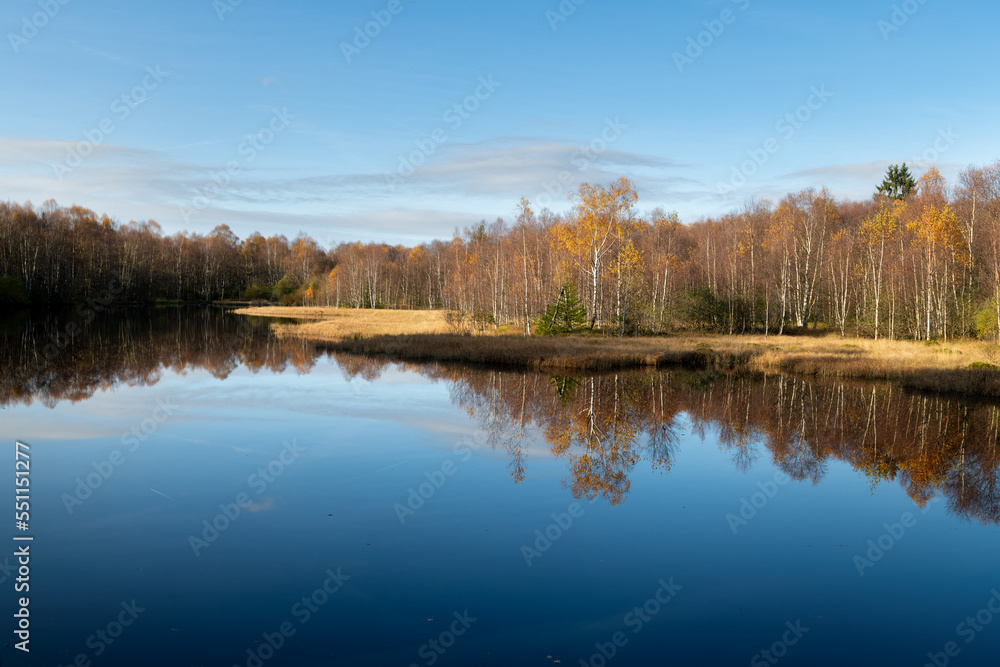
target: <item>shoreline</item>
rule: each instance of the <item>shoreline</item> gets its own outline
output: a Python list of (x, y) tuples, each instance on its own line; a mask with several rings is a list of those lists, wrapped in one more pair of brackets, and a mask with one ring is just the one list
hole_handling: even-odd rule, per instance
[(654, 337), (615, 338), (593, 335), (539, 336), (526, 337), (513, 333), (473, 335), (446, 332), (443, 311), (367, 311), (266, 307), (237, 309), (234, 313), (248, 316), (293, 318), (307, 321), (295, 324), (271, 324), (279, 337), (294, 337), (322, 343), (332, 351), (384, 357), (396, 360), (452, 362), (526, 368), (543, 371), (601, 371), (679, 366), (690, 368), (773, 373), (841, 379), (886, 380), (911, 389), (993, 397), (1000, 397), (1000, 371), (997, 367), (999, 352), (995, 344), (966, 340), (935, 342), (841, 338), (839, 334), (783, 336), (686, 334)]

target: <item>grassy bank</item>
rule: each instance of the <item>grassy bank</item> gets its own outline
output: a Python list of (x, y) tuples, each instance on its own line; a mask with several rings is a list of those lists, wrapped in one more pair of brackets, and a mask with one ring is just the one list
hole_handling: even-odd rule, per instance
[(252, 316), (299, 319), (304, 321), (298, 324), (274, 324), (275, 331), (281, 336), (295, 336), (324, 341), (336, 341), (344, 338), (407, 334), (443, 334), (449, 331), (444, 311), (409, 310), (397, 310), (343, 309), (315, 307), (271, 307), (238, 308), (233, 313)]
[(299, 336), (325, 342), (331, 350), (411, 360), (461, 362), (520, 367), (559, 372), (682, 365), (694, 368), (711, 368), (890, 381), (915, 389), (1000, 397), (1000, 351), (996, 345), (972, 341), (933, 343), (842, 338), (837, 335), (817, 336), (686, 336), (631, 338), (604, 338), (596, 336), (524, 337), (513, 335), (470, 336), (450, 334), (442, 311), (366, 311), (323, 309), (264, 308), (235, 311), (240, 313), (276, 317), (297, 317), (308, 321), (295, 325), (274, 325), (280, 336)]

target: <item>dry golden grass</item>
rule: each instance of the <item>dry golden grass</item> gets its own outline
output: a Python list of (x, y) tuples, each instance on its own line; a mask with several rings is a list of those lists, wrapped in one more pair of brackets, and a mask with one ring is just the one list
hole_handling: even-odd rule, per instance
[(897, 341), (858, 339), (845, 339), (830, 336), (821, 338), (770, 338), (765, 349), (751, 359), (750, 367), (759, 370), (844, 378), (887, 379), (911, 388), (993, 396), (1000, 396), (1000, 371), (995, 367), (1000, 360), (996, 344), (964, 340), (945, 342)]
[(274, 329), (279, 336), (290, 337), (302, 337), (316, 340), (331, 341), (360, 336), (445, 333), (449, 330), (443, 311), (412, 310), (387, 310), (290, 307), (258, 307), (234, 310), (237, 314), (266, 317), (289, 318), (309, 321), (296, 324), (274, 324)]
[(300, 324), (274, 324), (277, 334), (327, 342), (329, 349), (360, 354), (384, 355), (399, 359), (478, 363), (558, 371), (667, 366), (677, 364), (699, 368), (738, 369), (828, 377), (889, 380), (911, 388), (1000, 397), (1000, 347), (976, 341), (933, 343), (842, 338), (834, 334), (818, 336), (732, 336), (688, 335), (671, 337), (605, 338), (593, 335), (527, 338), (516, 335), (469, 336), (450, 333), (444, 312), (267, 307), (236, 310), (243, 314), (311, 320)]

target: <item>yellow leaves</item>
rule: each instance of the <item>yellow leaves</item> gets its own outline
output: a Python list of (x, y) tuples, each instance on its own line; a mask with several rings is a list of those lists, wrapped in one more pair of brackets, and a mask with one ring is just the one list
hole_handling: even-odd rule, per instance
[(790, 221), (793, 215), (793, 210), (790, 202), (786, 198), (779, 203), (773, 214), (773, 219), (779, 223), (777, 224), (784, 224)]
[(558, 227), (555, 235), (562, 248), (585, 263), (598, 261), (615, 238), (621, 238), (631, 231), (634, 224), (633, 207), (637, 199), (633, 183), (625, 177), (605, 188), (599, 185), (582, 184), (575, 199), (576, 203), (573, 220)]
[(643, 263), (643, 253), (637, 249), (631, 238), (629, 237), (621, 247), (617, 256), (617, 260), (612, 268), (613, 273), (629, 276), (633, 274), (636, 270), (640, 269)]
[(931, 204), (925, 208), (921, 216), (909, 224), (908, 228), (913, 232), (917, 240), (926, 246), (935, 246), (952, 254), (955, 261), (966, 265), (969, 260), (968, 246), (957, 217), (950, 207), (946, 206), (939, 208)]
[(632, 223), (632, 208), (638, 199), (632, 181), (623, 177), (606, 189), (601, 185), (581, 184), (577, 197), (576, 218), (577, 226), (585, 237), (596, 239), (618, 231), (617, 226)]
[(906, 208), (906, 204), (902, 201), (895, 201), (890, 204), (881, 208), (872, 216), (862, 221), (861, 234), (864, 241), (870, 245), (874, 245), (891, 240), (897, 231), (899, 219)]
[(552, 228), (552, 243), (557, 259), (558, 273), (562, 276), (570, 276), (574, 268), (589, 278), (590, 290), (589, 300), (593, 314), (597, 314), (597, 299), (601, 289), (601, 284), (608, 271), (620, 274), (641, 265), (641, 256), (632, 239), (639, 229), (633, 208), (637, 198), (633, 183), (625, 177), (606, 187), (583, 183), (574, 199), (576, 204), (572, 217)]
[(556, 246), (565, 250), (571, 254), (578, 254), (581, 248), (585, 246), (585, 239), (583, 235), (578, 233), (575, 225), (569, 221), (556, 226), (553, 231), (553, 239)]
[(417, 245), (408, 251), (407, 257), (409, 262), (419, 264), (427, 259), (427, 253), (423, 245)]
[(663, 216), (657, 216), (652, 220), (654, 231), (659, 235), (667, 235), (675, 233), (681, 226), (678, 212), (672, 212)]
[(636, 247), (632, 239), (630, 237), (625, 243), (619, 254), (619, 261), (620, 265), (630, 267), (637, 267), (641, 265), (642, 261), (642, 253)]

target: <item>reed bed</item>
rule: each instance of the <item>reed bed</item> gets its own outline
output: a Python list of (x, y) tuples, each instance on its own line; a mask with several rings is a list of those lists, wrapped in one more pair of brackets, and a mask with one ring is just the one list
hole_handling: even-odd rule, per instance
[(307, 338), (324, 344), (329, 350), (368, 355), (380, 355), (402, 360), (456, 362), (530, 368), (555, 372), (605, 370), (679, 365), (689, 367), (873, 380), (889, 380), (908, 388), (1000, 397), (1000, 348), (995, 344), (965, 340), (942, 342), (895, 341), (842, 338), (838, 335), (760, 336), (711, 336), (689, 335), (656, 337), (614, 338), (589, 335), (550, 337), (493, 334), (472, 336), (450, 333), (443, 311), (410, 311), (284, 308), (247, 308), (235, 312), (272, 317), (292, 317), (306, 321), (296, 324), (273, 324), (278, 336)]

